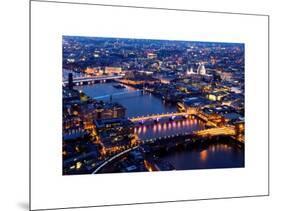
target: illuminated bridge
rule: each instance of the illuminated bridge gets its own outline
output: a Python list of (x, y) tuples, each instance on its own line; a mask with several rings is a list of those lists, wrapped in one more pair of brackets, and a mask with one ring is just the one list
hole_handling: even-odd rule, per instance
[(208, 125), (212, 127), (210, 128), (201, 130), (193, 133), (195, 135), (203, 137), (212, 136), (221, 136), (225, 135), (230, 136), (236, 135), (235, 127), (231, 126), (224, 126), (218, 127), (217, 123), (212, 120), (212, 117), (209, 117), (203, 113), (195, 109), (189, 109), (188, 111), (182, 112), (167, 113), (150, 115), (148, 116), (134, 117), (129, 119), (133, 122), (140, 122), (144, 123), (146, 121), (153, 120), (158, 122), (161, 118), (165, 118), (166, 117), (174, 119), (174, 118), (178, 116), (185, 117), (185, 118), (189, 116), (190, 115), (192, 115), (205, 121), (206, 125)]
[(205, 137), (206, 136), (218, 136), (225, 135), (232, 136), (236, 134), (234, 127), (229, 126), (225, 126), (223, 127), (219, 127), (207, 129), (202, 130), (194, 132), (195, 135), (196, 133), (196, 135)]
[[(73, 83), (76, 85), (83, 85), (85, 83), (90, 82), (94, 83), (96, 81), (102, 81), (113, 80), (123, 78), (123, 75), (114, 75), (112, 76), (89, 76), (79, 77), (73, 78)], [(63, 83), (64, 85), (68, 84), (68, 80), (64, 80)]]
[(146, 116), (134, 117), (129, 119), (133, 122), (143, 122), (149, 120), (157, 120), (157, 121), (162, 118), (168, 117), (169, 118), (174, 118), (178, 116), (188, 117), (186, 116), (191, 115), (195, 115), (197, 114), (196, 110), (189, 110), (191, 111), (183, 112), (175, 112), (169, 113), (155, 114)]
[(158, 121), (162, 118), (168, 117), (173, 119), (178, 116), (186, 117), (190, 115), (196, 116), (196, 117), (201, 119), (206, 122), (206, 124), (211, 126), (213, 127), (217, 127), (217, 124), (208, 118), (205, 114), (201, 112), (196, 109), (189, 109), (186, 111), (182, 112), (166, 113), (158, 114), (154, 114), (146, 116), (134, 117), (133, 117), (129, 119), (133, 122), (142, 122), (142, 123), (149, 120), (154, 120)]
[[(205, 142), (205, 139), (200, 138), (203, 137), (224, 136), (232, 136), (236, 135), (234, 127), (230, 126), (222, 126), (224, 127), (219, 127), (207, 129), (202, 130), (191, 133), (187, 132), (186, 133), (167, 136), (150, 139), (141, 141), (138, 145), (125, 150), (107, 159), (96, 168), (92, 173), (93, 174), (99, 173), (102, 169), (111, 164), (119, 158), (133, 150), (138, 148), (141, 144), (152, 143), (156, 143), (156, 145), (152, 146), (155, 149), (159, 149), (163, 148), (167, 149), (172, 148), (175, 146), (193, 143), (196, 142)], [(182, 116), (182, 113), (175, 113), (177, 114), (181, 114)]]
[(137, 146), (130, 148), (117, 154), (112, 157), (111, 157), (106, 160), (92, 172), (92, 174), (96, 174), (97, 173), (106, 166), (110, 164), (117, 159), (123, 155), (126, 155), (124, 154), (128, 153), (133, 150), (139, 147), (140, 146)]

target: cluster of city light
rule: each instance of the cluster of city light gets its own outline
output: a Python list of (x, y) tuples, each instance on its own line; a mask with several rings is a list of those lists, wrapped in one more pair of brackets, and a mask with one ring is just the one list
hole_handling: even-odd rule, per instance
[(185, 112), (177, 112), (169, 113), (155, 114), (146, 116), (134, 117), (129, 119), (133, 122), (139, 122), (149, 120), (156, 120), (160, 118), (168, 117), (173, 118), (171, 117), (181, 116), (188, 117), (188, 115), (193, 115), (197, 113), (195, 110), (189, 110)]
[(92, 174), (96, 174), (97, 173), (103, 168), (110, 163), (121, 156), (137, 148), (139, 146), (135, 146), (135, 147), (127, 149), (117, 154), (113, 155), (113, 156), (108, 158), (97, 168), (96, 169)]
[[(79, 77), (73, 78), (73, 83), (75, 83), (77, 85), (83, 85), (83, 82), (89, 82), (100, 81), (116, 79), (125, 77), (122, 75), (121, 75), (113, 75), (109, 76), (89, 76)], [(68, 80), (64, 80), (63, 83), (64, 85), (69, 83)]]
[(148, 129), (152, 128), (152, 130), (155, 134), (155, 132), (166, 131), (173, 129), (178, 128), (189, 126), (191, 126), (195, 124), (201, 120), (195, 119), (187, 119), (183, 120), (179, 120), (171, 122), (167, 122), (159, 123), (151, 125), (151, 124), (146, 125), (142, 125), (135, 127), (135, 133), (140, 134), (146, 133)]
[(233, 127), (229, 127), (225, 126), (225, 127), (212, 128), (198, 131), (195, 132), (196, 135), (203, 136), (212, 136), (225, 135), (229, 135), (231, 136), (236, 134), (235, 129)]

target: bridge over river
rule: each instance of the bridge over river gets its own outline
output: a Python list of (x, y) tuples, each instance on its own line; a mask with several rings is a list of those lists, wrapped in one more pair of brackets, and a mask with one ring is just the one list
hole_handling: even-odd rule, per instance
[[(92, 84), (96, 82), (102, 82), (111, 81), (116, 79), (120, 79), (124, 77), (123, 75), (108, 75), (103, 76), (85, 76), (77, 77), (73, 78), (73, 81), (74, 85), (79, 86), (79, 85)], [(69, 83), (67, 79), (66, 78), (63, 82), (64, 85), (67, 85)]]

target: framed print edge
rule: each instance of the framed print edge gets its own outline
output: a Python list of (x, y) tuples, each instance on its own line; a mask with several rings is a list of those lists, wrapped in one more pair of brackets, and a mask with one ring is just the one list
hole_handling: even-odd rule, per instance
[[(224, 12), (208, 11), (192, 10), (178, 9), (160, 8), (117, 5), (107, 5), (99, 4), (67, 2), (36, 0), (31, 0), (29, 3), (29, 210), (53, 210), (60, 209), (83, 208), (95, 207), (114, 206), (128, 205), (147, 204), (162, 203), (205, 200), (226, 199), (250, 197), (262, 197), (270, 195), (270, 126), (269, 124), (270, 120), (269, 116), (270, 112), (269, 108), (270, 102), (269, 85), (271, 80), (269, 79), (270, 73), (270, 16), (262, 14), (252, 14), (238, 13)], [(38, 166), (38, 164), (34, 165), (34, 159), (38, 158), (38, 154), (32, 155), (38, 145), (34, 146), (34, 140), (33, 136), (34, 132), (34, 126), (36, 119), (34, 119), (34, 113), (38, 115), (38, 111), (34, 112), (33, 110), (39, 105), (34, 103), (34, 88), (39, 84), (33, 83), (38, 74), (34, 74), (35, 69), (33, 68), (34, 60), (33, 51), (34, 44), (38, 43), (38, 41), (32, 41), (39, 34), (33, 33), (34, 27), (38, 26), (38, 24), (33, 24), (33, 10), (32, 4), (37, 4), (52, 5), (53, 8), (56, 5), (85, 6), (93, 6), (110, 8), (114, 9), (115, 8), (130, 10), (131, 9), (137, 9), (155, 11), (160, 11), (160, 13), (167, 11), (175, 12), (187, 12), (204, 14), (207, 13), (218, 15), (222, 14), (225, 15), (235, 15), (251, 17), (257, 17), (266, 18), (267, 24), (267, 65), (267, 91), (265, 95), (268, 107), (266, 112), (268, 116), (266, 120), (267, 124), (267, 133), (266, 131), (267, 139), (267, 162), (262, 166), (267, 166), (267, 186), (267, 192), (261, 191), (261, 193), (253, 194), (247, 194), (234, 196), (230, 196), (220, 197), (215, 195), (214, 197), (198, 197), (185, 199), (182, 197), (178, 199), (168, 200), (166, 198), (163, 200), (156, 200), (148, 201), (150, 200), (139, 201), (135, 200), (135, 202), (131, 200), (127, 203), (108, 203), (105, 199), (104, 203), (92, 204), (86, 200), (85, 200), (84, 204), (71, 206), (59, 206), (59, 207), (47, 205), (52, 203), (48, 202), (42, 206), (38, 206), (39, 202), (34, 206), (32, 201), (33, 199), (33, 193), (34, 183), (39, 184), (32, 179), (34, 179), (41, 175), (34, 172), (38, 170), (33, 167)], [(105, 177), (110, 179), (110, 175), (97, 175), (97, 178)], [(41, 189), (36, 189), (36, 193), (37, 195), (45, 191)], [(58, 180), (66, 179), (70, 181), (73, 176), (68, 176)], [(167, 177), (170, 178), (176, 175), (172, 174)], [(81, 176), (86, 180), (87, 176)], [(117, 175), (116, 178), (120, 178), (122, 177)], [(37, 48), (34, 48), (38, 53)], [(247, 49), (247, 43), (245, 43), (246, 47)], [(36, 59), (40, 58), (41, 57), (36, 57)], [(37, 75), (34, 77), (31, 75)], [(211, 169), (206, 171), (212, 171)], [(86, 184), (85, 182), (80, 184)], [(55, 180), (55, 175), (53, 179)], [(247, 168), (246, 163), (245, 166)]]

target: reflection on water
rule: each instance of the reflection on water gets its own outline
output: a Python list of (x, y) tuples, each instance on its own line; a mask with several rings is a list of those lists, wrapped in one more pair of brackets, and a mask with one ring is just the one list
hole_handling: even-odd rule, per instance
[(216, 168), (225, 168), (244, 167), (244, 150), (229, 144), (213, 143), (205, 147), (201, 147), (193, 148), (188, 150), (188, 149), (181, 151), (172, 151), (168, 154), (162, 155), (161, 158), (166, 161), (170, 162), (177, 170), (195, 169)]
[[(193, 148), (179, 151), (173, 151), (161, 156), (162, 159), (169, 162), (178, 170), (194, 169), (215, 168), (244, 167), (244, 150), (227, 144), (214, 143), (204, 147), (191, 147)], [(106, 83), (102, 84), (96, 84), (77, 88), (84, 91), (89, 96), (93, 98), (100, 96), (104, 96), (104, 98), (99, 100), (109, 101), (111, 94), (123, 92), (129, 94), (125, 95), (112, 96), (113, 102), (118, 102), (126, 108), (126, 113), (127, 117), (146, 116), (144, 115), (172, 112), (176, 111), (176, 106), (163, 104), (162, 100), (150, 94), (146, 94), (142, 95), (133, 88), (127, 86), (123, 89), (118, 89), (112, 86), (117, 83)], [(179, 133), (187, 133), (198, 130), (203, 129), (204, 125), (199, 119), (186, 119), (184, 120), (170, 121), (154, 124), (139, 126), (135, 128), (135, 132), (139, 137), (140, 139), (145, 140), (157, 137), (162, 137), (171, 135), (175, 135)]]
[(203, 122), (197, 119), (183, 119), (185, 120), (181, 120), (170, 122), (172, 121), (149, 125), (145, 125), (139, 126), (135, 128), (135, 133), (137, 134), (140, 139), (144, 140), (151, 139), (157, 137), (161, 137), (179, 134), (186, 133), (191, 133), (191, 132), (199, 130), (204, 129), (204, 125)]
[(200, 159), (201, 161), (205, 161), (206, 160), (208, 155), (208, 151), (206, 150), (202, 150), (200, 153)]
[[(112, 86), (118, 83), (105, 83), (101, 84), (96, 84), (87, 86), (79, 87), (77, 88), (82, 90), (85, 94), (93, 98), (101, 96), (105, 97), (99, 99), (105, 101), (110, 101), (110, 95), (113, 95), (112, 102), (117, 102), (124, 106), (127, 109), (126, 112), (127, 117), (145, 116), (151, 114), (155, 114), (173, 112), (177, 110), (175, 106), (171, 105), (167, 105), (163, 104), (162, 100), (150, 94), (146, 94), (142, 95), (140, 92), (136, 92), (136, 89), (128, 86), (123, 89), (119, 89)], [(123, 92), (125, 94), (119, 94)], [(118, 94), (117, 96), (113, 94)]]

